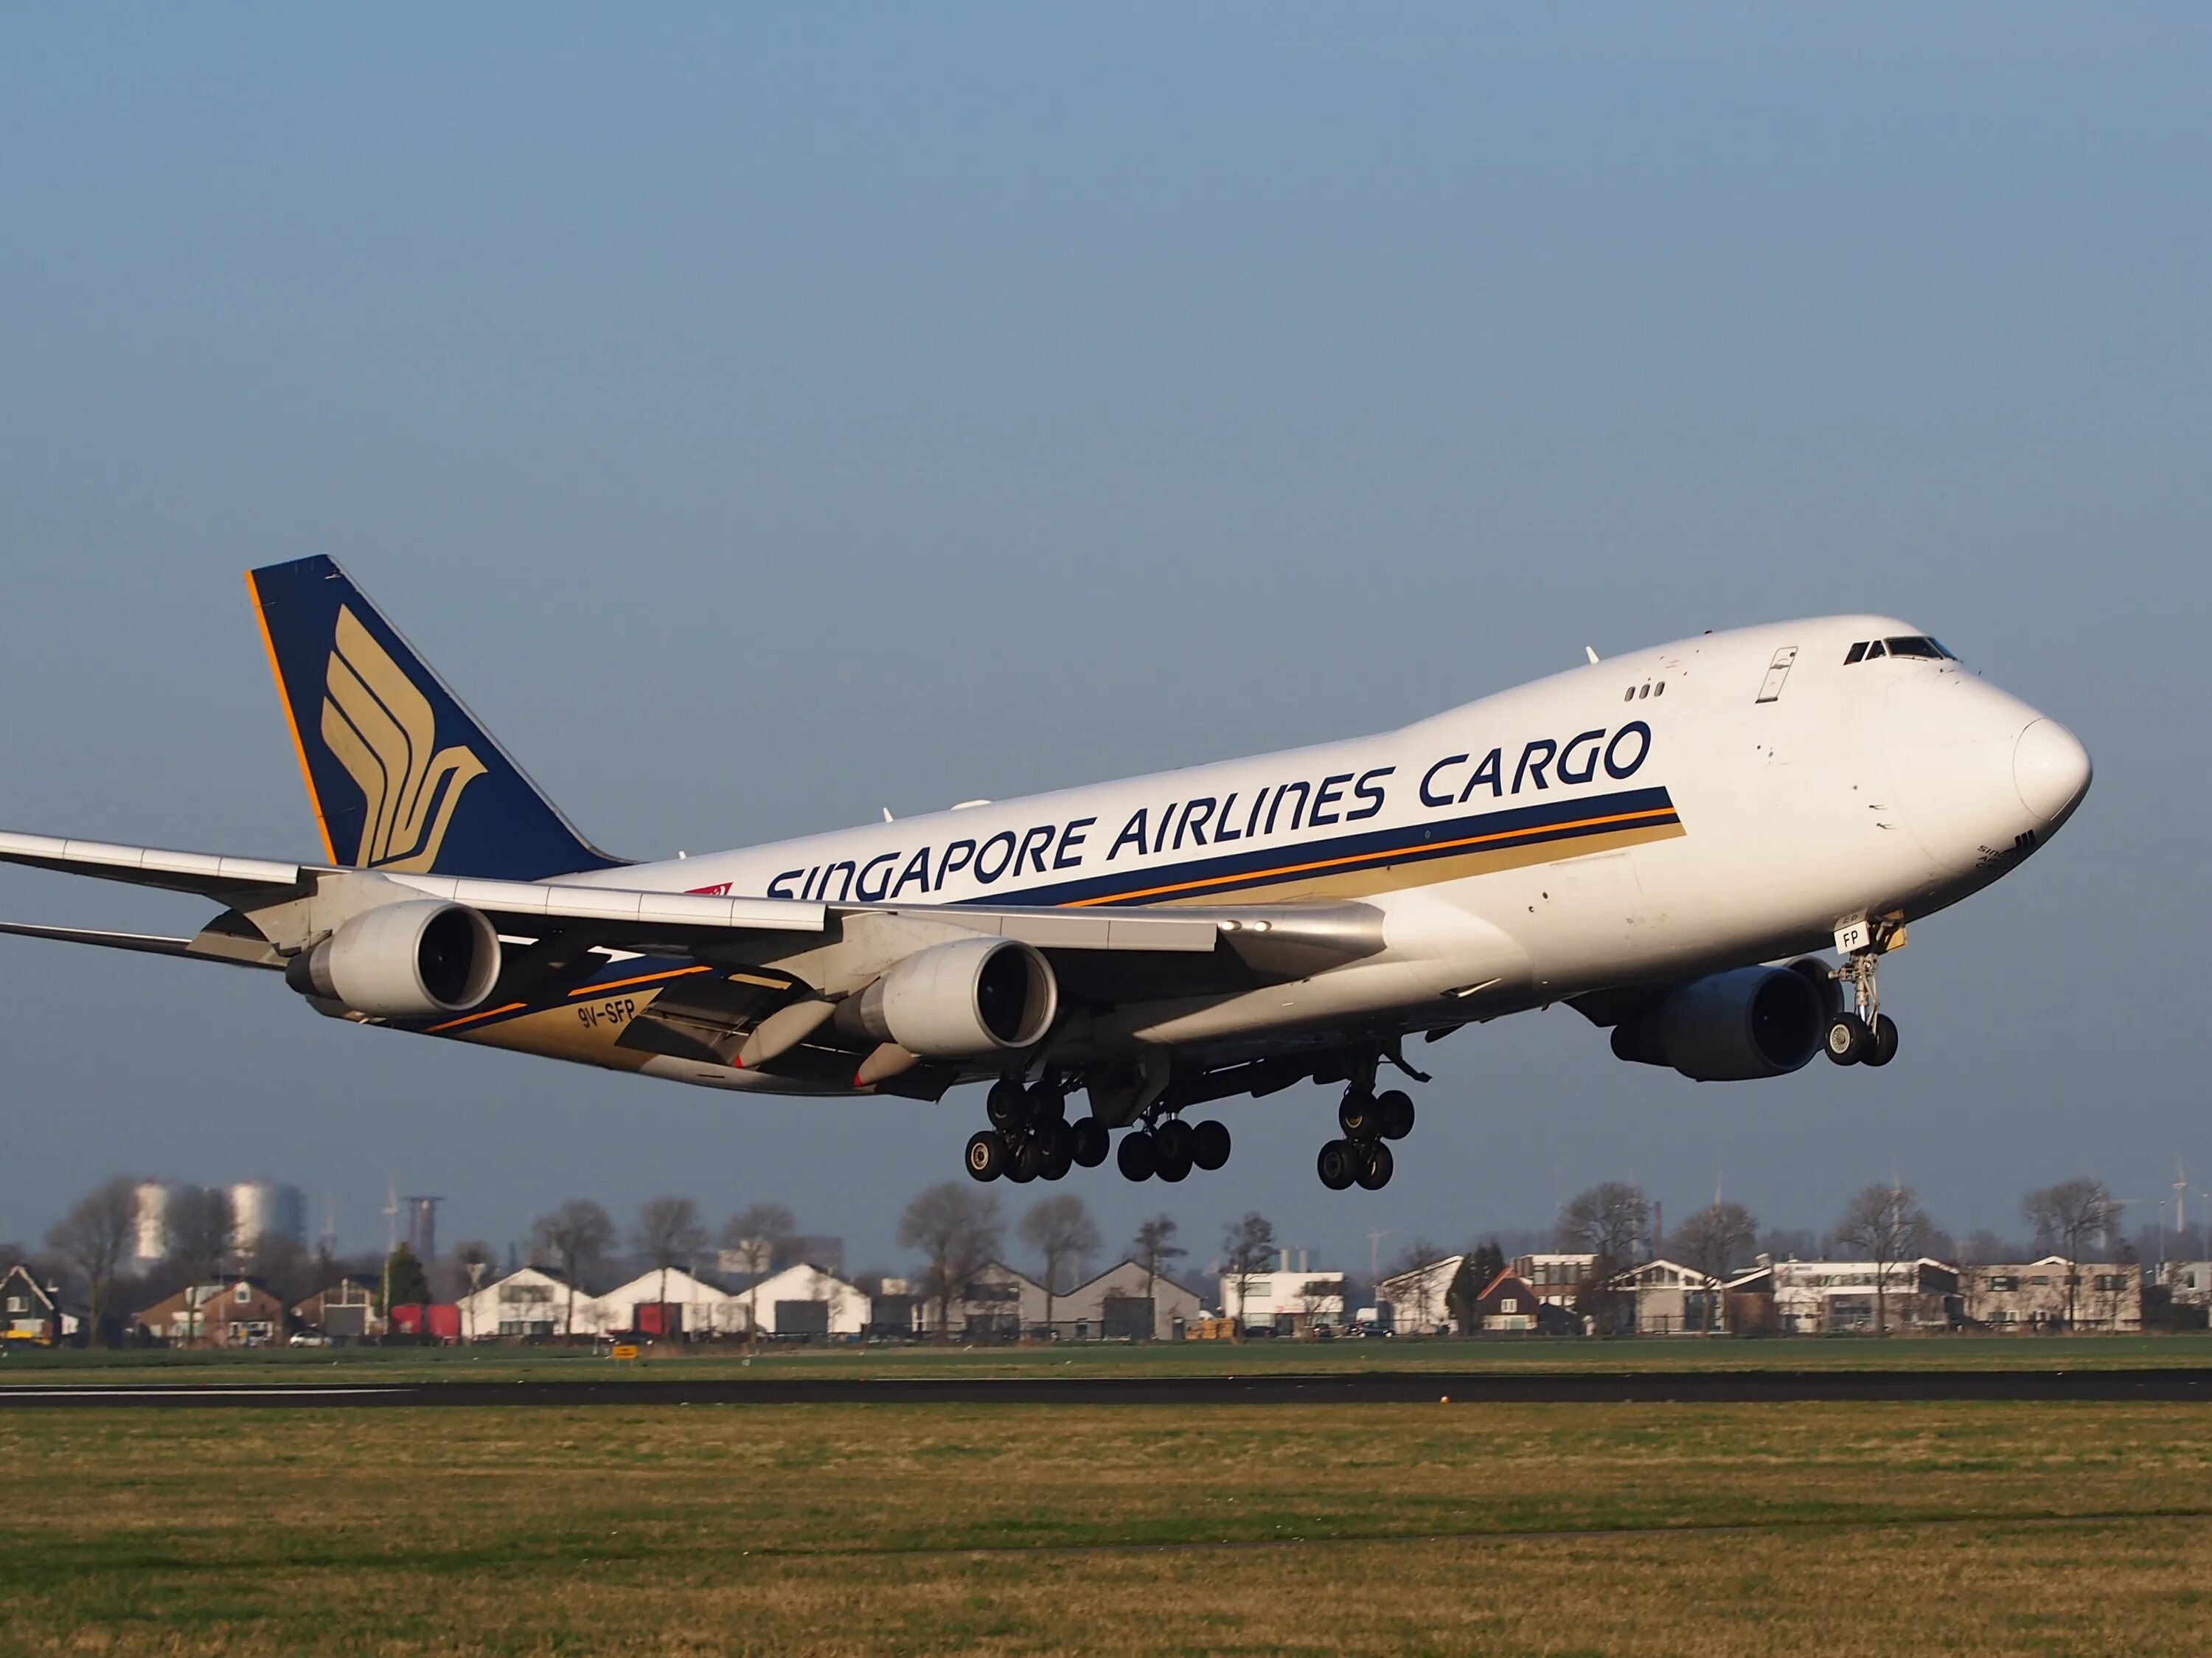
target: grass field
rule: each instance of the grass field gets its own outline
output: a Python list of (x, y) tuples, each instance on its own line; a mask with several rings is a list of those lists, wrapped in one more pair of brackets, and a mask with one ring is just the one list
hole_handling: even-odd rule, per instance
[(2179, 1405), (1837, 1405), (1479, 1407), (1443, 1404), (1362, 1408), (1212, 1406), (1194, 1409), (813, 1405), (666, 1409), (13, 1412), (0, 1417), (0, 1648), (24, 1653), (1416, 1652), (1670, 1654), (2201, 1654), (2212, 1621), (2212, 1415)]
[(1099, 1375), (1156, 1375), (1336, 1370), (1669, 1370), (1688, 1368), (2095, 1368), (2212, 1365), (2212, 1337), (2198, 1334), (2141, 1337), (1972, 1336), (1744, 1339), (1677, 1338), (1606, 1340), (1518, 1338), (1159, 1344), (1143, 1346), (1098, 1344), (968, 1348), (899, 1347), (653, 1350), (640, 1364), (621, 1366), (586, 1347), (349, 1348), (341, 1350), (52, 1351), (13, 1344), (0, 1359), (0, 1385), (148, 1380), (174, 1382), (574, 1379), (605, 1375), (690, 1380), (839, 1376)]

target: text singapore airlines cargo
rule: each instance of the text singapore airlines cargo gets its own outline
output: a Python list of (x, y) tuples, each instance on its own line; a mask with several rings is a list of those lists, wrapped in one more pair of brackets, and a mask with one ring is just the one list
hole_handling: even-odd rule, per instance
[(1057, 1179), (1115, 1149), (1124, 1175), (1176, 1181), (1226, 1161), (1228, 1131), (1194, 1107), (1311, 1081), (1344, 1085), (1337, 1128), (1317, 1157), (1326, 1186), (1382, 1187), (1415, 1112), (1406, 1092), (1376, 1088), (1384, 1067), (1420, 1082), (1403, 1042), (1562, 1001), (1605, 1030), (1618, 1057), (1712, 1082), (1778, 1077), (1811, 1061), (1884, 1066), (1898, 1051), (1897, 1026), (1878, 1004), (1876, 964), (1916, 923), (2008, 875), (2067, 820), (2090, 784), (2090, 758), (2067, 728), (1979, 678), (1907, 621), (1844, 615), (1712, 634), (1582, 666), (1380, 735), (678, 861), (629, 864), (585, 843), (331, 560), (316, 558), (252, 571), (246, 580), (324, 841), (324, 862), (300, 863), (0, 833), (0, 859), (204, 895), (222, 909), (191, 939), (15, 924), (6, 931), (264, 969), (331, 1017), (711, 1086), (787, 1093), (886, 1092), (933, 1100), (958, 1082), (988, 1079), (988, 1123), (965, 1148), (975, 1179)]

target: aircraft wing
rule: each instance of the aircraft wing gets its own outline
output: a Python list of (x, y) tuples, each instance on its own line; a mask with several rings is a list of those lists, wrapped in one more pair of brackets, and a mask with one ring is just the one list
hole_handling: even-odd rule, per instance
[[(861, 917), (919, 923), (1014, 938), (1046, 951), (1211, 954), (1225, 938), (1245, 961), (1304, 972), (1381, 949), (1380, 915), (1362, 905), (1100, 909), (845, 905), (669, 893), (556, 881), (513, 881), (337, 868), (0, 832), (0, 862), (201, 895), (256, 919), (279, 950), (300, 948), (319, 929), (312, 920), (315, 899), (342, 900), (345, 914), (420, 894), (478, 909), (507, 935), (537, 937), (553, 932), (599, 947), (648, 954), (698, 950), (780, 935), (823, 937)], [(197, 942), (19, 926), (11, 930), (120, 948), (179, 954)], [(202, 948), (191, 953), (244, 960), (248, 952)], [(296, 939), (270, 930), (271, 920), (298, 930)]]

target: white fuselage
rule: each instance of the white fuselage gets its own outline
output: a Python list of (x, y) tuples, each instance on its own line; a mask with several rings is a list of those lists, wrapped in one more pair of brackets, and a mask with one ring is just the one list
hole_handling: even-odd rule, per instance
[[(1388, 948), (1303, 980), (1231, 995), (1137, 1002), (1064, 1038), (1073, 1054), (1134, 1047), (1196, 1048), (1218, 1059), (1311, 1031), (1437, 1028), (1612, 986), (1662, 982), (1825, 948), (1838, 925), (1856, 916), (1917, 919), (1993, 881), (2057, 828), (2087, 788), (2088, 757), (2065, 728), (1950, 660), (1902, 655), (1846, 663), (1853, 644), (1917, 633), (1896, 619), (1849, 615), (1711, 634), (1579, 667), (1382, 735), (569, 880), (634, 887), (908, 905), (1247, 905), (1354, 899), (1384, 914)], [(711, 1079), (724, 1085), (775, 1088), (775, 1078), (740, 1072)]]

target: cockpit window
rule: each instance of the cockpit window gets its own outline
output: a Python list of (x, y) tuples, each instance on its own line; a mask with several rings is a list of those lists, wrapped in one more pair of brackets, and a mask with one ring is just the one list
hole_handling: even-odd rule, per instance
[(1858, 663), (1866, 655), (1869, 648), (1868, 642), (1856, 642), (1850, 648), (1845, 659), (1846, 666)]
[(1866, 654), (1866, 660), (1869, 661), (1883, 657), (1887, 654), (1883, 641), (1876, 640), (1870, 644)]
[(1951, 654), (1933, 638), (1923, 636), (1904, 636), (1887, 639), (1887, 654), (1893, 656), (1913, 657), (1939, 660), (1951, 659)]

